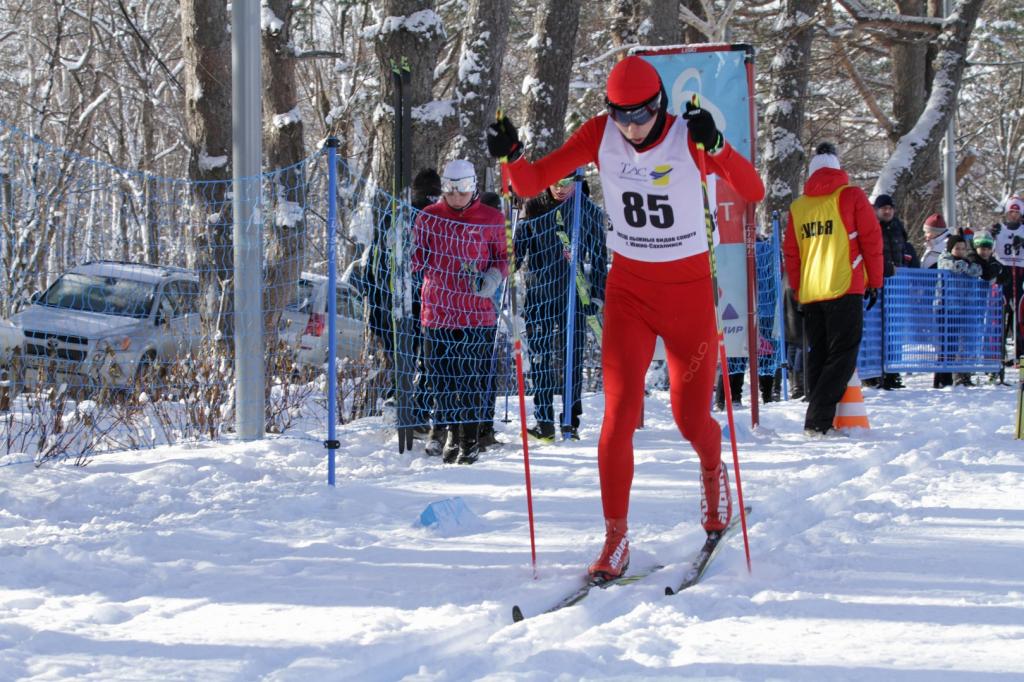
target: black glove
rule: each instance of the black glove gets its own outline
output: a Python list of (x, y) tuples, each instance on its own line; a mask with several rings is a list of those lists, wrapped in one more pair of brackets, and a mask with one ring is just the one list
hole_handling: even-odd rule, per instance
[(1012, 244), (1015, 250), (1024, 249), (1024, 237), (1014, 235), (1012, 239)]
[(486, 130), (487, 145), (490, 155), (496, 158), (505, 158), (509, 161), (514, 161), (522, 155), (522, 147), (515, 127), (507, 116), (503, 116), (497, 121), (489, 125)]
[(876, 288), (872, 288), (870, 287), (865, 290), (864, 295), (864, 299), (868, 301), (865, 311), (869, 311), (877, 302), (879, 295), (879, 290)]
[(686, 120), (690, 136), (696, 143), (702, 144), (708, 153), (714, 153), (720, 150), (724, 143), (723, 137), (716, 127), (713, 116), (705, 110), (696, 106), (688, 100), (685, 105), (685, 112), (682, 117)]

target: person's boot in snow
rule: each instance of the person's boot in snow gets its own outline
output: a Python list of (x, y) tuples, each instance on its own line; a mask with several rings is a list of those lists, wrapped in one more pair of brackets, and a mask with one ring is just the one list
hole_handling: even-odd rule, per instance
[(717, 467), (709, 470), (701, 469), (701, 499), (702, 525), (707, 532), (724, 530), (731, 520), (731, 496), (727, 471), (724, 465), (720, 462)]
[(442, 456), (444, 446), (448, 433), (448, 429), (442, 426), (433, 426), (430, 431), (429, 439), (425, 447), (425, 455), (438, 457)]
[(625, 517), (616, 519), (605, 519), (606, 527), (606, 537), (604, 545), (598, 559), (588, 567), (588, 573), (593, 580), (605, 581), (621, 577), (629, 566), (629, 544), (626, 536), (627, 530), (627, 521)]
[(459, 455), (460, 435), (461, 430), (459, 425), (454, 425), (449, 429), (447, 439), (443, 451), (443, 459), (444, 463), (449, 464), (455, 463)]

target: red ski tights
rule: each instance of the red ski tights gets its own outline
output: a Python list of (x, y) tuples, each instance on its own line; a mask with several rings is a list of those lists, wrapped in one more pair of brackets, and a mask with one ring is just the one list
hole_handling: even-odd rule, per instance
[[(645, 375), (652, 358), (657, 335), (664, 339), (668, 367), (672, 413), (679, 430), (699, 455), (702, 469), (709, 472), (719, 468), (721, 461), (721, 428), (710, 412), (718, 349), (710, 278), (705, 265), (703, 275), (691, 281), (656, 281), (652, 278), (678, 280), (678, 271), (672, 272), (661, 263), (639, 263), (618, 257), (607, 282), (602, 356), (605, 398), (605, 414), (598, 449), (598, 459), (604, 516), (608, 519), (626, 518), (634, 467), (633, 434), (638, 425), (644, 397)], [(707, 505), (712, 512), (704, 527), (713, 530), (725, 526), (718, 519), (727, 517), (727, 510), (718, 511), (720, 495), (717, 485), (705, 491)]]

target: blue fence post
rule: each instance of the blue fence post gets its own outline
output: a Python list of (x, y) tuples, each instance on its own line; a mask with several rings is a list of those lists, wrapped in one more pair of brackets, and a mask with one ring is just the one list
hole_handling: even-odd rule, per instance
[(337, 150), (339, 143), (337, 138), (331, 137), (326, 140), (328, 162), (329, 194), (328, 199), (327, 234), (328, 286), (327, 302), (328, 328), (327, 427), (327, 439), (324, 444), (328, 451), (328, 485), (335, 486), (336, 451), (340, 445), (337, 439), (337, 407), (336, 403), (337, 389), (337, 332), (336, 328), (337, 302), (336, 226), (337, 206)]
[(582, 168), (577, 168), (574, 177), (573, 211), (570, 241), (571, 253), (567, 292), (566, 331), (566, 358), (564, 366), (565, 380), (563, 394), (563, 408), (562, 421), (563, 433), (572, 425), (573, 393), (575, 336), (575, 323), (577, 303), (577, 274), (579, 266), (579, 249), (582, 202)]

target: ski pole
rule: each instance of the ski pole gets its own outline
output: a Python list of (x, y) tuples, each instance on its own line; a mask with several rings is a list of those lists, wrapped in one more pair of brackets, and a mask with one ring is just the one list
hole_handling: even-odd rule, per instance
[[(748, 572), (752, 572), (751, 560), (745, 510), (743, 498), (730, 384), (728, 380), (728, 364), (723, 329), (718, 312), (719, 295), (718, 290), (717, 261), (714, 248), (714, 224), (710, 204), (705, 157), (706, 153), (704, 145), (698, 141), (696, 145), (698, 152), (697, 161), (701, 184), (707, 242), (711, 275), (715, 319), (719, 350), (719, 358), (723, 380), (723, 393), (727, 409), (727, 415), (734, 466), (737, 492)], [(691, 101), (695, 107), (700, 108), (700, 95), (694, 94)]]
[[(502, 195), (505, 202), (505, 223), (509, 269), (509, 292), (514, 355), (518, 387), (521, 433), (530, 537), (532, 566), (535, 580), (537, 576), (537, 569), (534, 519), (532, 501), (532, 490), (529, 459), (524, 377), (523, 368), (522, 345), (517, 322), (517, 299), (514, 282), (515, 272), (515, 262), (513, 236), (519, 219), (518, 210), (513, 215), (510, 181), (507, 174), (508, 157), (503, 157), (499, 160), (502, 165)], [(502, 112), (498, 108), (496, 117), (499, 122), (502, 118)]]

